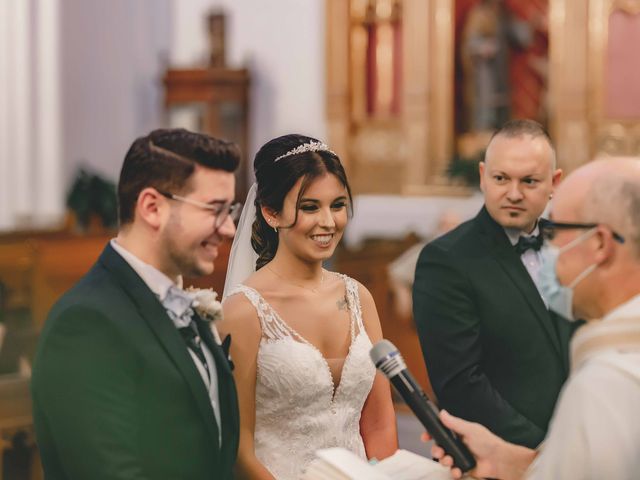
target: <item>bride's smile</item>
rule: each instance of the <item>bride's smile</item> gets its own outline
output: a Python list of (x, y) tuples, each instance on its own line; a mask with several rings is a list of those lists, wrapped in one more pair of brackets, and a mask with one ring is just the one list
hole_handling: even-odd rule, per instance
[(315, 241), (321, 248), (326, 248), (330, 246), (334, 235), (332, 234), (318, 234), (316, 235), (311, 235), (311, 239)]
[(288, 193), (285, 198), (282, 212), (273, 216), (281, 231), (280, 240), (285, 248), (295, 256), (306, 261), (320, 261), (328, 259), (333, 253), (342, 236), (343, 232), (348, 220), (348, 195), (344, 186), (336, 176), (328, 173), (313, 180), (300, 196), (304, 178), (300, 179)]

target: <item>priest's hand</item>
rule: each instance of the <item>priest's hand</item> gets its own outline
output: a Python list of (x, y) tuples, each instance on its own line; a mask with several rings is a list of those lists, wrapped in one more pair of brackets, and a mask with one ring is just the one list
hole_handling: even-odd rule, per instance
[[(534, 450), (508, 443), (492, 433), (486, 428), (480, 424), (466, 421), (450, 414), (443, 409), (439, 415), (444, 425), (456, 433), (467, 446), (476, 459), (477, 466), (468, 473), (475, 477), (486, 478), (484, 477), (512, 480), (523, 478), (524, 473), (537, 454)], [(462, 477), (462, 471), (454, 465), (452, 457), (446, 454), (440, 446), (434, 444), (431, 451), (432, 457), (443, 465), (451, 468), (452, 476), (457, 479)], [(425, 441), (432, 438), (426, 433), (422, 435)]]

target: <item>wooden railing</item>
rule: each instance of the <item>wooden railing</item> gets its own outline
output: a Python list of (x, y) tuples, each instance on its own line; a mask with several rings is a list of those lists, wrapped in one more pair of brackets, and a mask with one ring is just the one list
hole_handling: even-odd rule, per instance
[[(112, 234), (81, 236), (60, 232), (25, 232), (25, 233), (0, 236), (0, 280), (4, 287), (5, 295), (2, 314), (6, 332), (0, 351), (5, 366), (15, 365), (16, 373), (0, 376), (0, 480), (6, 475), (6, 480), (39, 480), (43, 478), (38, 452), (36, 447), (31, 410), (31, 399), (29, 389), (29, 375), (38, 333), (43, 325), (49, 310), (62, 293), (72, 286), (91, 266)], [(23, 352), (15, 344), (19, 338)], [(7, 361), (8, 356), (16, 357)]]
[[(29, 377), (4, 375), (0, 379), (0, 480), (41, 480), (43, 476), (38, 453), (36, 448), (31, 409), (31, 400), (29, 392)], [(28, 450), (30, 454), (27, 465), (5, 465), (4, 459), (11, 459), (12, 454), (20, 448)]]

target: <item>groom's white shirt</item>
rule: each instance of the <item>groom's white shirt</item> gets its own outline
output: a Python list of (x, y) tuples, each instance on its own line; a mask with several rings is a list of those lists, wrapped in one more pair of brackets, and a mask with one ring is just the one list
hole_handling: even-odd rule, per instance
[[(161, 302), (165, 298), (170, 287), (175, 286), (182, 289), (182, 276), (178, 277), (177, 283), (174, 283), (171, 279), (154, 267), (146, 263), (117, 243), (116, 239), (112, 239), (110, 243), (113, 248), (131, 267), (141, 278), (151, 291), (158, 297)], [(219, 445), (221, 445), (222, 437), (221, 419), (218, 386), (218, 377), (214, 359), (209, 349), (203, 341), (201, 346), (209, 367), (210, 378), (201, 362), (191, 349), (187, 349), (199, 373), (209, 392), (210, 400), (218, 427), (219, 439)], [(176, 328), (183, 326), (176, 324)]]
[[(545, 304), (548, 309), (548, 302), (542, 295), (541, 289), (539, 283), (539, 274), (541, 266), (541, 252), (530, 249), (524, 252), (520, 257), (523, 264), (528, 272)], [(518, 229), (508, 228), (503, 228), (510, 242), (514, 246), (517, 244), (520, 236), (539, 236), (539, 224), (536, 224), (536, 226), (532, 232), (526, 233)]]

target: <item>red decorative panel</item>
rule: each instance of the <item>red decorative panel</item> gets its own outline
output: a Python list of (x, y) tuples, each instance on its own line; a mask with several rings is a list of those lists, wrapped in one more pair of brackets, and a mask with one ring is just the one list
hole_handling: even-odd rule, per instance
[(640, 40), (640, 14), (631, 14), (618, 9), (609, 16), (609, 29), (608, 42), (605, 57), (604, 113), (607, 118), (618, 119), (640, 119), (640, 56), (639, 52)]

